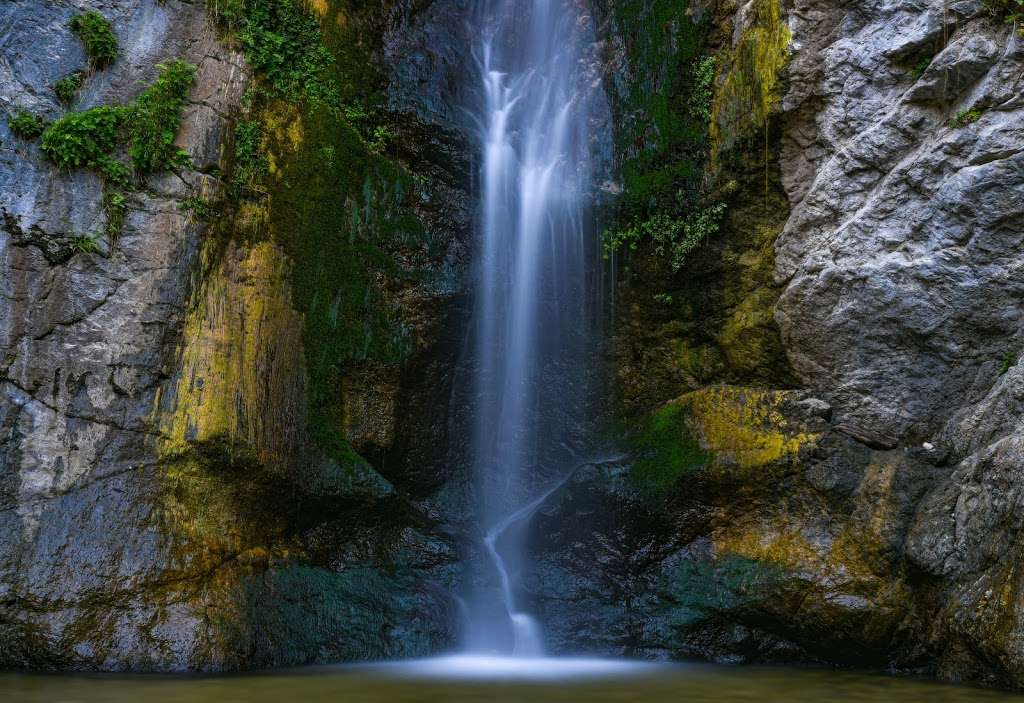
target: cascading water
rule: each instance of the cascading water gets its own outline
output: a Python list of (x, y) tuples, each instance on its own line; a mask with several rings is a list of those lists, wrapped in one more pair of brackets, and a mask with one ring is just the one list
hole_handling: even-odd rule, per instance
[(586, 423), (589, 373), (587, 359), (593, 340), (596, 247), (588, 216), (593, 177), (591, 135), (605, 103), (589, 52), (594, 46), (593, 29), (585, 13), (569, 0), (484, 0), (476, 20), (481, 41), (475, 50), (479, 72), (479, 98), (473, 109), (479, 125), (481, 148), (479, 244), (476, 276), (475, 372), (472, 459), (482, 525), (488, 585), (477, 590), (469, 610), (469, 650), (537, 656), (543, 651), (540, 627), (518, 602), (524, 548), (523, 531), (528, 518), (579, 459), (580, 427)]

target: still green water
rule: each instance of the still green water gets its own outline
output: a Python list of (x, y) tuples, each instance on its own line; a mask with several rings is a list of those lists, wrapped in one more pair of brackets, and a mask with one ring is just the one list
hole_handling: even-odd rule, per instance
[(813, 669), (719, 667), (707, 665), (679, 665), (651, 669), (635, 675), (538, 681), (489, 681), (410, 677), (394, 671), (341, 666), (233, 676), (199, 677), (0, 674), (0, 702), (34, 703), (289, 703), (293, 702), (372, 703), (456, 703), (482, 701), (489, 703), (571, 703), (636, 701), (646, 703), (758, 702), (779, 701), (805, 703), (879, 701), (944, 703), (986, 701), (1024, 701), (1024, 696), (897, 677)]

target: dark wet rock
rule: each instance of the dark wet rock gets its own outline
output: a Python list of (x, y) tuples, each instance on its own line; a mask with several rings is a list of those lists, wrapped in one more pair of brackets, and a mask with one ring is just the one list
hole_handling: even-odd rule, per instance
[[(125, 670), (211, 670), (427, 654), (452, 643), (456, 554), (439, 514), (429, 514), (408, 502), (408, 492), (431, 492), (446, 479), (438, 463), (411, 471), (423, 459), (407, 448), (404, 425), (418, 438), (431, 432), (426, 407), (444, 394), (448, 348), (434, 343), (454, 324), (446, 306), (460, 293), (467, 237), (464, 149), (457, 135), (424, 122), (404, 124), (402, 159), (425, 177), (418, 214), (434, 238), (437, 261), (413, 283), (388, 287), (389, 303), (411, 330), (413, 353), (408, 365), (352, 367), (351, 407), (359, 410), (348, 439), (369, 458), (326, 453), (309, 440), (302, 324), (288, 279), (292, 264), (284, 250), (271, 241), (224, 238), (234, 212), (226, 211), (230, 137), (251, 77), (245, 59), (219, 36), (202, 3), (150, 0), (71, 5), (27, 1), (3, 4), (0, 24), (18, 29), (2, 35), (5, 71), (0, 71), (0, 100), (6, 113), (22, 108), (53, 118), (62, 109), (49, 86), (85, 62), (80, 44), (66, 25), (74, 12), (94, 8), (113, 21), (121, 55), (109, 68), (89, 74), (71, 109), (128, 102), (155, 78), (158, 63), (179, 57), (198, 67), (176, 143), (190, 155), (192, 168), (151, 175), (128, 195), (125, 224), (116, 243), (104, 237), (97, 252), (82, 251), (75, 240), (104, 228), (101, 178), (88, 170), (59, 171), (34, 144), (13, 137), (0, 119), (0, 394), (0, 666)], [(187, 198), (205, 198), (208, 217), (189, 212)], [(382, 36), (386, 17), (373, 16), (373, 31)]]
[(731, 387), (711, 387), (676, 400), (687, 412), (677, 431), (694, 433), (708, 453), (707, 463), (690, 469), (668, 488), (651, 487), (630, 464), (580, 468), (534, 519), (532, 543), (539, 557), (526, 586), (549, 625), (549, 644), (557, 651), (586, 651), (661, 657), (697, 657), (729, 662), (818, 660), (861, 665), (899, 665), (905, 663), (908, 633), (920, 628), (903, 553), (917, 503), (942, 471), (904, 451), (874, 451), (839, 433), (820, 417), (821, 402), (798, 392), (768, 392)]

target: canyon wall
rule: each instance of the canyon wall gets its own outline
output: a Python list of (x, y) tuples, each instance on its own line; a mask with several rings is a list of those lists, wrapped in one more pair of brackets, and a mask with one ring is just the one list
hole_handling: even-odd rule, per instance
[[(467, 438), (450, 419), (466, 391), (453, 386), (467, 325), (473, 159), (451, 77), (469, 69), (461, 2), (354, 2), (18, 0), (0, 8), (0, 106), (10, 119), (0, 122), (0, 667), (207, 670), (426, 654), (457, 641), (457, 604), (473, 520), (457, 455)], [(630, 458), (580, 468), (540, 509), (532, 526), (527, 601), (542, 617), (550, 651), (743, 661), (811, 661), (887, 668), (1006, 686), (1024, 686), (1020, 584), (1022, 402), (1020, 261), (1024, 260), (1024, 40), (1006, 7), (977, 1), (763, 0), (712, 3), (625, 0), (593, 3), (615, 122), (616, 181), (601, 186), (618, 199), (605, 218), (622, 245), (608, 259), (619, 278), (610, 307), (611, 433)], [(93, 9), (111, 21), (119, 45), (112, 61), (91, 61), (72, 18)], [(173, 69), (190, 77), (179, 120), (151, 136), (145, 125), (175, 112), (163, 104)], [(80, 84), (68, 97), (53, 87), (74, 74)], [(121, 120), (119, 132), (100, 132), (104, 119)]]
[[(1019, 407), (1024, 160), (1024, 37), (1008, 8), (980, 2), (857, 2), (752, 0), (672, 9), (654, 1), (596, 6), (606, 23), (610, 85), (620, 112), (639, 126), (619, 145), (625, 192), (619, 220), (650, 218), (653, 240), (621, 251), (616, 350), (620, 398), (635, 459), (581, 469), (541, 512), (532, 537), (538, 556), (531, 592), (552, 625), (552, 647), (724, 661), (815, 661), (922, 672), (1004, 686), (1024, 685), (1020, 588)], [(726, 203), (720, 222), (678, 267), (668, 266), (657, 218), (672, 208), (650, 184), (672, 163), (688, 160), (703, 176), (672, 175), (674, 198), (687, 197), (687, 182), (700, 193), (696, 207)], [(706, 130), (672, 131), (673, 114), (685, 125), (702, 97), (698, 66), (702, 56), (715, 57)], [(640, 35), (626, 17), (665, 29)], [(658, 160), (664, 149), (676, 150), (674, 160)], [(651, 200), (637, 206), (631, 188)]]
[[(459, 572), (451, 533), (424, 499), (448, 478), (440, 462), (469, 231), (465, 151), (450, 124), (387, 99), (397, 67), (386, 58), (389, 31), (415, 24), (414, 8), (389, 4), (238, 2), (19, 2), (0, 8), (0, 100), (9, 119), (26, 111), (51, 125), (42, 135), (18, 133), (13, 118), (0, 123), (1, 294), (0, 303), (0, 666), (158, 670), (234, 668), (422, 654), (450, 644), (455, 636), (451, 591)], [(175, 113), (158, 86), (176, 60), (191, 73), (178, 123), (162, 126), (154, 141), (172, 155), (167, 164), (145, 169), (137, 155), (147, 121)], [(116, 34), (116, 59), (86, 55), (91, 36), (72, 27), (89, 10), (101, 13)], [(401, 59), (431, 59), (430, 44), (413, 30), (401, 33), (410, 49)], [(114, 138), (99, 130), (112, 108), (129, 111)], [(53, 86), (66, 76), (77, 76), (78, 89), (59, 97)]]

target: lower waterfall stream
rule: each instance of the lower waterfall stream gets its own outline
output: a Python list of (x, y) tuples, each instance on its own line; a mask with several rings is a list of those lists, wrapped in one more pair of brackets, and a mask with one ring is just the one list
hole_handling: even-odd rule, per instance
[(592, 119), (606, 109), (599, 82), (587, 79), (587, 50), (594, 42), (593, 28), (573, 3), (556, 0), (491, 0), (479, 6), (475, 20), (481, 39), (473, 51), (480, 74), (470, 109), (478, 126), (481, 155), (475, 296), (472, 465), (486, 559), (481, 562), (483, 585), (470, 595), (467, 646), (470, 652), (535, 657), (544, 653), (541, 626), (519, 602), (524, 552), (521, 530), (531, 515), (578, 460), (578, 427), (584, 422), (589, 390), (584, 360), (593, 342), (593, 272), (596, 260), (595, 231), (588, 221), (588, 200), (593, 186)]

